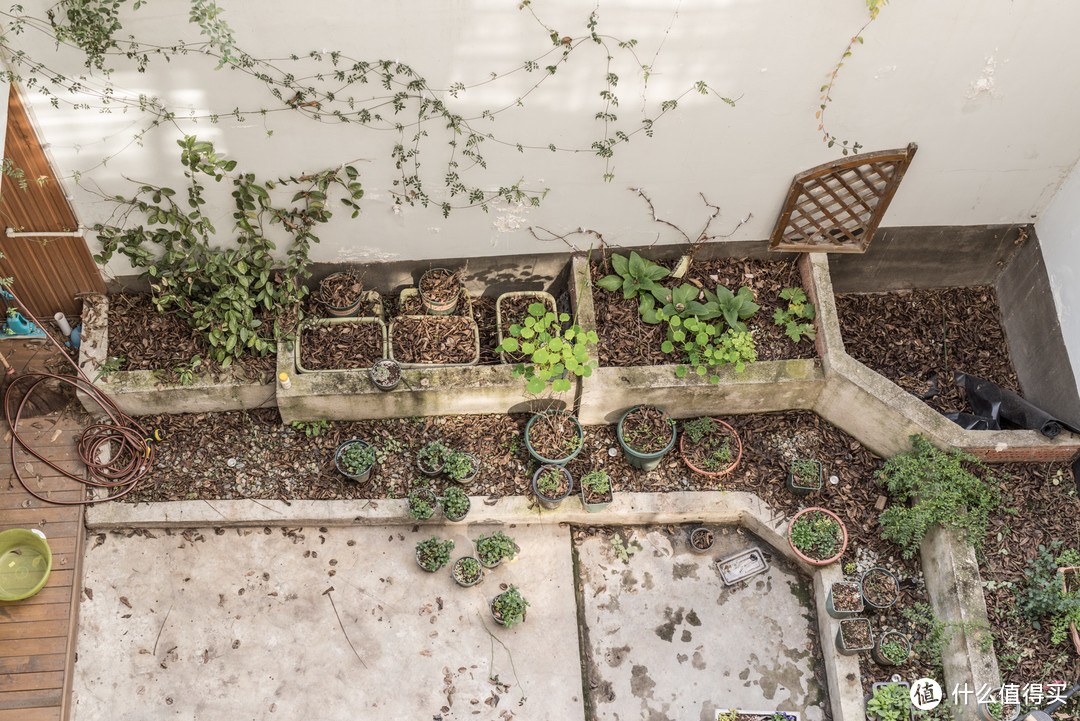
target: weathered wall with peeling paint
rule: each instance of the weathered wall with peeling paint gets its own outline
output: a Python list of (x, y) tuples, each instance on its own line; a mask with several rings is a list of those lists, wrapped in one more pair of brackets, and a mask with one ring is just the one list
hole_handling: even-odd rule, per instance
[[(864, 0), (810, 0), (782, 5), (741, 0), (720, 3), (614, 0), (600, 4), (598, 33), (636, 41), (636, 57), (613, 51), (621, 125), (631, 130), (659, 112), (659, 105), (701, 80), (738, 102), (731, 108), (717, 97), (692, 93), (656, 124), (654, 138), (640, 133), (616, 149), (610, 182), (604, 182), (605, 165), (588, 148), (600, 136), (605, 50), (588, 40), (559, 71), (532, 94), (524, 95), (538, 74), (520, 71), (444, 99), (465, 117), (509, 105), (494, 121), (475, 120), (473, 125), (510, 145), (486, 141), (488, 168), (463, 171), (470, 180), (490, 189), (515, 182), (549, 191), (540, 209), (495, 204), (490, 213), (463, 209), (444, 219), (438, 209), (394, 206), (393, 132), (313, 122), (284, 107), (258, 81), (196, 53), (166, 63), (154, 57), (145, 74), (123, 61), (109, 80), (116, 94), (162, 96), (178, 111), (174, 124), (152, 129), (139, 144), (130, 141), (145, 119), (136, 111), (106, 114), (51, 107), (46, 97), (30, 93), (39, 129), (61, 174), (109, 194), (131, 192), (127, 179), (179, 183), (176, 136), (197, 133), (261, 176), (287, 175), (357, 159), (367, 191), (360, 219), (335, 218), (313, 258), (328, 263), (482, 256), (567, 250), (561, 240), (536, 241), (529, 227), (563, 234), (582, 228), (596, 230), (609, 243), (632, 245), (682, 242), (674, 229), (652, 222), (649, 208), (630, 188), (645, 189), (659, 214), (695, 236), (709, 215), (699, 193), (721, 209), (711, 229), (740, 241), (767, 238), (793, 173), (840, 156), (822, 142), (815, 117), (822, 85), (851, 37), (868, 18)], [(1080, 22), (1080, 5), (1066, 0), (1020, 3), (1003, 0), (899, 0), (884, 7), (840, 72), (826, 118), (833, 134), (877, 150), (918, 142), (918, 155), (884, 222), (888, 226), (1024, 223), (1040, 216), (1080, 153), (1080, 76), (1065, 69), (1080, 67), (1080, 47), (1070, 35)], [(243, 3), (221, 2), (239, 45), (259, 58), (337, 49), (356, 58), (406, 61), (436, 88), (479, 82), (552, 50), (548, 32), (514, 1), (393, 2), (330, 0), (307, 6), (283, 0)], [(136, 11), (123, 7), (124, 32), (159, 42), (198, 41), (198, 29), (188, 24), (185, 0), (158, 0)], [(584, 38), (591, 4), (534, 1), (531, 9), (558, 33)], [(85, 74), (80, 54), (56, 48), (47, 34), (28, 33), (8, 39), (61, 71)], [(422, 168), (428, 191), (439, 201), (447, 149), (441, 125), (431, 122)], [(109, 206), (68, 180), (77, 213), (86, 225), (107, 218)], [(231, 225), (227, 188), (212, 209), (223, 234)], [(518, 143), (582, 149), (577, 152), (516, 151)], [(216, 124), (186, 118), (205, 111), (222, 113)], [(130, 274), (122, 258), (106, 268), (107, 274)], [(569, 240), (585, 247), (596, 239), (578, 235)], [(324, 62), (301, 64), (307, 73), (329, 65)], [(94, 75), (86, 84), (101, 87), (106, 81)], [(639, 65), (653, 66), (646, 84)], [(43, 13), (45, 1), (26, 4)], [(228, 114), (239, 107), (242, 121)]]

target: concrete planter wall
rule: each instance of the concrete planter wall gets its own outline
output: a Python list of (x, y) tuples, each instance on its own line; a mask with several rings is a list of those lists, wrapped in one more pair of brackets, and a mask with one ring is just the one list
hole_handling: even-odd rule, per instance
[[(181, 386), (163, 385), (152, 371), (119, 371), (97, 379), (94, 384), (113, 399), (121, 411), (131, 416), (138, 416), (162, 413), (187, 413), (237, 410), (277, 406), (277, 399), (274, 384), (248, 383), (233, 381), (216, 382), (206, 374), (195, 375), (192, 384)], [(79, 365), (83, 372), (93, 381), (108, 357), (108, 297), (103, 295), (92, 295), (84, 298), (82, 342), (79, 351)], [(85, 409), (92, 414), (100, 413), (100, 407), (80, 391), (78, 396)]]

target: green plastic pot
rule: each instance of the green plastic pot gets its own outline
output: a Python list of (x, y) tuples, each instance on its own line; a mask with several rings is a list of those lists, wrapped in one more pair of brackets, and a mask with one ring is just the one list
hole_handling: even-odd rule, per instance
[[(561, 504), (573, 492), (573, 479), (571, 474), (565, 467), (554, 464), (545, 464), (536, 469), (532, 478), (532, 489), (535, 496), (542, 507), (549, 510), (556, 510)], [(551, 470), (562, 473), (566, 479), (567, 487), (566, 491), (561, 496), (555, 497), (548, 497), (538, 488), (538, 480), (544, 473)]]
[[(907, 637), (900, 633), (895, 631), (887, 631), (878, 637), (871, 653), (873, 660), (880, 665), (885, 666), (900, 666), (904, 664), (910, 656), (911, 652), (911, 644)], [(898, 663), (894, 662), (886, 657), (881, 650), (880, 646), (891, 639), (897, 639), (902, 641), (907, 649), (907, 653), (904, 659)]]
[[(575, 416), (564, 411), (558, 410), (549, 410), (533, 415), (530, 419), (527, 425), (525, 433), (525, 444), (531, 456), (541, 464), (563, 466), (579, 454), (584, 444), (584, 432), (582, 426)], [(570, 418), (576, 426), (578, 434), (579, 442), (576, 449), (568, 455), (560, 459), (553, 459), (544, 457), (535, 451), (530, 440), (530, 431), (535, 421), (539, 418), (549, 414), (563, 414)]]
[[(899, 581), (893, 573), (887, 569), (880, 567), (873, 567), (865, 572), (860, 579), (860, 593), (864, 603), (868, 608), (876, 610), (882, 610), (892, 607), (897, 601), (899, 597)], [(896, 593), (890, 601), (884, 604), (879, 604), (872, 601), (868, 598), (865, 589), (865, 583), (868, 576), (873, 573), (884, 574), (892, 578), (894, 584), (897, 590)]]
[[(671, 438), (665, 447), (660, 451), (654, 453), (644, 454), (636, 451), (628, 446), (623, 439), (623, 424), (627, 416), (643, 406), (635, 406), (627, 411), (621, 416), (617, 426), (617, 438), (628, 463), (632, 466), (647, 471), (651, 471), (659, 465), (663, 458), (674, 446), (676, 436), (674, 424), (671, 425)], [(670, 419), (665, 411), (664, 415)]]
[(823, 484), (823, 469), (820, 461), (813, 459), (800, 459), (803, 460), (808, 460), (816, 466), (816, 480), (811, 482), (813, 485), (801, 485), (807, 481), (795, 478), (794, 469), (794, 465), (796, 461), (793, 460), (787, 478), (786, 486), (789, 491), (797, 495), (806, 495), (814, 491), (820, 490)]
[[(826, 603), (826, 608), (829, 615), (834, 618), (839, 619), (854, 618), (864, 611), (859, 585), (857, 582), (847, 581), (833, 583), (827, 596)], [(833, 600), (833, 593), (835, 588), (840, 585), (847, 585), (855, 587), (857, 597), (859, 601), (859, 608), (849, 611), (840, 611), (835, 608)]]
[(37, 530), (19, 529), (12, 529), (0, 533), (0, 601), (18, 601), (32, 597), (46, 585), (51, 571), (52, 563), (51, 549), (47, 543), (44, 534)]

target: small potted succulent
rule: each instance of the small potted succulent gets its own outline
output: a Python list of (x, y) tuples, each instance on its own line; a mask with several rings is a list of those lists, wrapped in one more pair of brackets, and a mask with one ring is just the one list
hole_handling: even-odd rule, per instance
[(821, 489), (823, 481), (823, 471), (821, 462), (815, 459), (792, 459), (790, 466), (786, 485), (789, 491), (797, 495), (805, 495)]
[(601, 511), (610, 505), (613, 501), (613, 490), (610, 476), (606, 471), (595, 470), (587, 473), (581, 477), (579, 482), (581, 493), (582, 502), (587, 512), (593, 513)]
[(909, 721), (912, 713), (912, 707), (909, 684), (899, 681), (899, 677), (894, 676), (894, 681), (874, 683), (872, 695), (867, 699), (866, 710), (867, 721)]
[(676, 432), (674, 420), (664, 411), (654, 406), (642, 405), (630, 409), (623, 414), (617, 425), (617, 439), (629, 464), (634, 467), (647, 471), (655, 469), (660, 463), (665, 454), (674, 446)]
[(407, 497), (408, 509), (409, 516), (418, 520), (425, 520), (431, 518), (434, 513), (437, 502), (437, 498), (432, 490), (424, 488), (420, 488), (410, 492)]
[(467, 494), (459, 486), (450, 486), (445, 491), (440, 503), (444, 514), (448, 521), (457, 522), (463, 520), (467, 515), (471, 507), (471, 502)]
[(353, 439), (345, 442), (338, 446), (335, 453), (335, 464), (339, 473), (356, 482), (366, 482), (370, 477), (371, 471), (375, 464), (378, 449), (364, 440)]
[(460, 586), (465, 587), (469, 587), (477, 585), (483, 581), (483, 568), (479, 561), (474, 557), (470, 556), (465, 556), (457, 559), (454, 563), (451, 569), (451, 575), (454, 581)]
[(419, 470), (426, 475), (433, 476), (437, 475), (442, 472), (446, 456), (451, 452), (440, 441), (436, 440), (428, 443), (417, 452), (416, 461)]
[(422, 540), (417, 543), (415, 553), (417, 564), (426, 571), (435, 572), (444, 567), (449, 561), (451, 552), (455, 545), (453, 540), (442, 540), (433, 535), (430, 539)]
[(896, 631), (887, 631), (879, 636), (871, 653), (872, 657), (879, 665), (888, 666), (899, 666), (905, 664), (911, 653), (911, 647), (910, 642), (906, 636)]
[(384, 358), (375, 362), (370, 368), (369, 373), (372, 382), (380, 391), (390, 391), (398, 385), (402, 377), (400, 364), (396, 361), (388, 358)]
[(830, 616), (837, 619), (850, 618), (857, 616), (863, 612), (864, 606), (858, 582), (840, 581), (832, 584), (826, 600), (826, 609)]
[(790, 546), (800, 559), (812, 565), (823, 566), (836, 561), (842, 556), (847, 544), (847, 533), (845, 525), (835, 513), (821, 507), (810, 507), (802, 510), (794, 516), (789, 526), (788, 537)]
[(480, 535), (475, 541), (476, 557), (485, 568), (495, 568), (505, 559), (515, 560), (519, 550), (513, 538), (500, 531), (496, 531), (489, 536)]
[(867, 651), (873, 648), (874, 642), (871, 625), (868, 619), (861, 617), (840, 620), (836, 636), (835, 643), (838, 652), (844, 655), (856, 655), (863, 651)]
[(977, 708), (977, 715), (984, 721), (1013, 721), (1018, 718), (1021, 709), (1017, 703), (1005, 703), (1000, 700), (992, 700), (987, 702), (979, 704)]
[(705, 553), (711, 550), (715, 541), (715, 535), (710, 529), (703, 527), (693, 528), (689, 536), (691, 550), (697, 553)]
[(479, 471), (480, 464), (478, 458), (471, 453), (454, 451), (449, 451), (445, 455), (441, 471), (452, 480), (464, 484), (475, 479)]
[(862, 576), (860, 582), (860, 592), (865, 603), (869, 608), (877, 610), (890, 608), (897, 602), (899, 595), (899, 583), (894, 574), (884, 568), (875, 567), (866, 571)]
[(516, 586), (511, 585), (507, 590), (494, 598), (490, 605), (491, 614), (497, 623), (506, 627), (510, 627), (524, 621), (526, 617), (528, 602), (520, 593)]
[(573, 480), (571, 474), (562, 466), (551, 464), (541, 465), (535, 472), (532, 481), (532, 489), (540, 505), (549, 510), (553, 510), (559, 507), (564, 500), (569, 496), (573, 488)]

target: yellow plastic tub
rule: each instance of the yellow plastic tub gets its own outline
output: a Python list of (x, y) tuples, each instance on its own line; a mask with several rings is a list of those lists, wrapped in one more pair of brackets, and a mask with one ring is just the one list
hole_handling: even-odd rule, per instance
[(31, 597), (43, 588), (47, 582), (52, 567), (52, 555), (43, 533), (37, 530), (11, 529), (0, 533), (0, 601), (16, 601)]

